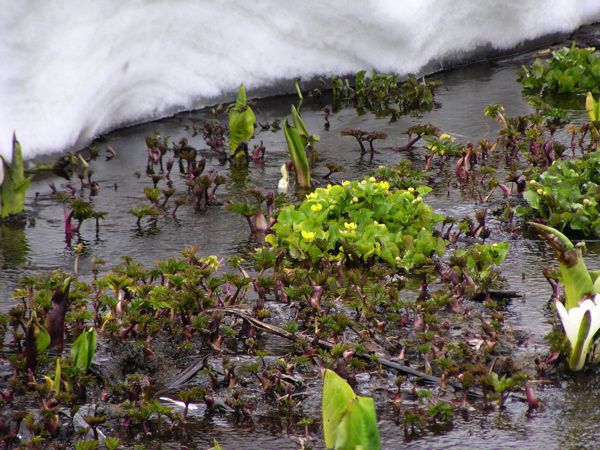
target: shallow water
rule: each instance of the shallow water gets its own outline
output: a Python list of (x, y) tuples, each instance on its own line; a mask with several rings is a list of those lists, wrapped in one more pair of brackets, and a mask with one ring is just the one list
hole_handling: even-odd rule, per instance
[(556, 33), (568, 33), (583, 24), (600, 20), (600, 6), (596, 0), (522, 0), (518, 2), (499, 2), (495, 0), (404, 0), (400, 6), (396, 0), (370, 0), (367, 8), (362, 0), (262, 0), (253, 2), (197, 0), (125, 2), (113, 0), (84, 1), (56, 0), (51, 3), (32, 0), (3, 0), (0, 24), (0, 155), (8, 156), (13, 129), (20, 136), (26, 153), (31, 156), (72, 146), (81, 147), (99, 134), (123, 125), (152, 119), (214, 103), (219, 97), (232, 95), (242, 80), (253, 90), (270, 87), (272, 92), (291, 92), (292, 85), (282, 86), (282, 80), (349, 73), (368, 68), (405, 74), (421, 71), (428, 64), (437, 69), (478, 53), (512, 48), (525, 41)]
[[(201, 213), (186, 205), (179, 210), (178, 220), (159, 218), (159, 231), (139, 231), (129, 210), (144, 200), (143, 187), (151, 184), (143, 174), (140, 180), (135, 174), (145, 172), (146, 148), (143, 137), (157, 131), (175, 141), (186, 136), (192, 145), (204, 148), (201, 137), (192, 138), (184, 128), (188, 124), (199, 124), (209, 115), (207, 111), (197, 111), (111, 133), (95, 146), (102, 151), (108, 144), (118, 150), (118, 156), (108, 163), (100, 159), (93, 163), (94, 177), (101, 185), (100, 195), (94, 199), (95, 209), (109, 212), (97, 233), (94, 223), (84, 223), (80, 238), (86, 249), (79, 262), (80, 273), (89, 275), (92, 258), (102, 258), (112, 267), (122, 255), (129, 255), (146, 264), (174, 255), (186, 246), (197, 244), (202, 254), (216, 254), (223, 258), (251, 251), (256, 244), (250, 237), (244, 219), (216, 205)], [(436, 75), (444, 83), (435, 98), (442, 106), (420, 117), (404, 116), (395, 124), (368, 114), (358, 117), (353, 109), (345, 109), (331, 116), (331, 130), (323, 130), (323, 113), (309, 102), (302, 109), (308, 129), (321, 133), (320, 158), (346, 166), (346, 173), (334, 175), (333, 179), (357, 178), (379, 165), (389, 165), (416, 155), (392, 153), (388, 148), (405, 142), (404, 130), (418, 122), (429, 122), (458, 137), (461, 142), (483, 138), (494, 139), (498, 127), (481, 113), (489, 103), (503, 103), (508, 114), (515, 115), (530, 111), (515, 77), (518, 65), (507, 62), (479, 64)], [(381, 415), (382, 436), (385, 448), (540, 448), (590, 447), (600, 430), (596, 412), (600, 406), (597, 394), (600, 382), (591, 375), (579, 375), (563, 380), (560, 387), (548, 387), (537, 389), (545, 408), (528, 416), (525, 404), (510, 401), (505, 412), (475, 413), (469, 418), (457, 417), (452, 428), (443, 432), (431, 432), (406, 440), (401, 428)], [(73, 247), (79, 240), (76, 236), (71, 244), (65, 242), (62, 206), (50, 199), (49, 181), (59, 185), (65, 180), (52, 177), (33, 181), (26, 206), (36, 222), (23, 229), (1, 229), (0, 264), (0, 310), (6, 311), (10, 305), (9, 297), (20, 275), (59, 268), (71, 268), (74, 261)], [(511, 250), (503, 266), (508, 288), (522, 294), (508, 307), (510, 323), (527, 334), (526, 344), (514, 355), (518, 358), (533, 358), (546, 352), (543, 336), (550, 330), (547, 321), (553, 315), (547, 304), (551, 291), (541, 273), (540, 266), (553, 263), (553, 255), (543, 243), (521, 238), (511, 241)], [(260, 416), (251, 424), (233, 424), (221, 418), (192, 421), (189, 435), (180, 441), (161, 442), (162, 448), (179, 448), (182, 444), (200, 448), (212, 445), (213, 436), (226, 448), (298, 449), (297, 428), (289, 429)], [(251, 165), (245, 183), (231, 181), (217, 191), (217, 200), (235, 199), (246, 185), (263, 191), (274, 190), (279, 176), (279, 167), (288, 158), (282, 131), (258, 133), (253, 142), (263, 141), (267, 148), (266, 165)], [(441, 186), (427, 198), (438, 211), (459, 217), (472, 213), (478, 207), (455, 187), (437, 179)], [(374, 161), (363, 160), (353, 139), (340, 137), (339, 132), (343, 127), (385, 131), (390, 137), (378, 145)], [(280, 96), (259, 101), (256, 108), (258, 120), (264, 122), (283, 118), (296, 98)], [(228, 175), (228, 169), (207, 153), (207, 168)], [(600, 268), (600, 253), (595, 248), (587, 256), (590, 268)], [(498, 240), (510, 238), (498, 227), (491, 236)], [(327, 171), (321, 163), (316, 171), (317, 179)], [(583, 111), (571, 111), (574, 117), (582, 117)]]

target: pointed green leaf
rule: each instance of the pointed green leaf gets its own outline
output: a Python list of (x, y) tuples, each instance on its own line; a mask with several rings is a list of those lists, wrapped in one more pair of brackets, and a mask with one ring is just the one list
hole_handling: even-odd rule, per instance
[(247, 105), (245, 88), (242, 83), (239, 90), (235, 106), (230, 109), (229, 116), (229, 145), (230, 153), (234, 154), (239, 145), (243, 142), (247, 142), (251, 139), (254, 133), (254, 128), (256, 117), (252, 109)]
[(596, 294), (600, 294), (600, 277), (598, 273), (600, 271), (591, 271), (590, 274), (593, 280), (594, 280), (593, 289), (593, 293)]
[(95, 351), (96, 346), (97, 334), (96, 330), (94, 328), (90, 328), (89, 330), (82, 333), (75, 341), (71, 349), (71, 358), (75, 366), (84, 371), (87, 371), (91, 365)]
[(88, 358), (87, 363), (86, 365), (88, 369), (91, 367), (97, 344), (97, 333), (95, 328), (91, 328), (88, 332)]
[(61, 367), (60, 358), (57, 358), (56, 362), (55, 375), (53, 382), (53, 389), (56, 394), (60, 394), (61, 382)]
[(247, 98), (245, 86), (243, 83), (240, 86), (236, 100), (235, 107), (238, 108), (242, 108), (247, 106)]
[(291, 107), (291, 112), (293, 125), (297, 130), (302, 140), (305, 147), (310, 144), (311, 146), (314, 142), (318, 142), (321, 138), (317, 135), (311, 135), (308, 131), (305, 124), (298, 111), (293, 104)]
[(335, 450), (377, 450), (381, 449), (381, 443), (373, 399), (359, 396), (352, 400), (340, 423), (335, 432)]
[[(305, 147), (296, 127), (291, 127), (286, 118), (284, 122), (284, 133), (290, 156), (295, 170), (297, 182), (300, 187), (310, 187), (311, 182), (310, 167), (306, 153)], [(292, 106), (293, 110), (296, 109)]]
[(299, 86), (299, 85), (297, 78), (294, 82), (295, 89), (299, 99), (301, 101), (303, 100), (303, 96)]
[(303, 96), (300, 88), (299, 85), (298, 79), (297, 78), (294, 82), (294, 86), (299, 99), (297, 110), (300, 112), (303, 101)]
[(577, 371), (582, 369), (584, 365), (588, 349), (584, 349), (584, 344), (590, 330), (591, 324), (591, 314), (590, 310), (586, 310), (583, 316), (580, 326), (576, 343), (571, 353), (569, 364), (571, 370)]
[(0, 217), (5, 218), (12, 215), (21, 213), (24, 209), (26, 192), (31, 181), (25, 177), (24, 172), (23, 159), (21, 146), (15, 135), (13, 136), (12, 160), (10, 166), (2, 159), (4, 178), (3, 182), (0, 188), (1, 206)]
[(294, 127), (297, 129), (298, 133), (303, 139), (306, 146), (309, 135), (310, 135), (302, 119), (295, 106), (291, 105), (291, 111), (292, 119)]
[(351, 402), (356, 396), (349, 384), (332, 370), (327, 369), (324, 374), (322, 404), (322, 411), (323, 429), (325, 444), (327, 448), (333, 448), (335, 444), (335, 432), (341, 421), (343, 416)]
[(595, 122), (599, 120), (600, 116), (598, 109), (600, 105), (600, 101), (596, 102), (591, 92), (587, 92), (586, 100), (585, 104), (588, 115), (590, 122)]
[(37, 353), (39, 354), (43, 352), (47, 349), (51, 342), (51, 338), (48, 332), (45, 327), (40, 324), (36, 322), (35, 326), (36, 334), (36, 345)]

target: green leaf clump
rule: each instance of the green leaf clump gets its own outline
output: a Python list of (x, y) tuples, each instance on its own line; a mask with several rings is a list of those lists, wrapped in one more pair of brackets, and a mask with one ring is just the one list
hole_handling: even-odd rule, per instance
[(90, 328), (89, 330), (85, 331), (75, 340), (71, 349), (71, 358), (75, 366), (76, 367), (85, 372), (90, 368), (95, 352), (97, 341), (97, 333), (95, 328)]
[(552, 56), (548, 60), (536, 59), (533, 64), (523, 67), (519, 75), (519, 80), (527, 90), (536, 92), (545, 91), (553, 93), (584, 93), (588, 91), (595, 93), (600, 93), (600, 56), (595, 48), (577, 48), (574, 41), (570, 48), (566, 47), (552, 52)]
[(265, 238), (271, 245), (285, 248), (293, 259), (317, 262), (323, 257), (333, 261), (343, 260), (355, 262), (384, 261), (393, 267), (407, 270), (430, 262), (430, 257), (435, 254), (442, 255), (446, 248), (442, 238), (433, 234), (433, 227), (444, 218), (437, 213), (422, 199), (431, 189), (426, 186), (404, 189), (392, 190), (388, 181), (378, 181), (373, 177), (359, 181), (345, 181), (340, 185), (316, 189), (298, 206), (292, 205), (284, 207), (280, 212), (276, 223), (272, 228), (274, 233)]
[(30, 179), (25, 177), (22, 152), (21, 146), (15, 135), (13, 135), (12, 152), (12, 160), (10, 166), (0, 155), (0, 218), (4, 219), (10, 216), (22, 213), (24, 209), (26, 192), (30, 184)]
[(239, 89), (236, 102), (229, 112), (229, 147), (231, 155), (235, 155), (236, 150), (241, 143), (249, 141), (252, 137), (254, 133), (254, 128), (256, 120), (255, 114), (247, 102), (246, 92), (244, 84), (242, 84)]
[(576, 158), (569, 160), (557, 160), (545, 171), (540, 174), (536, 174), (531, 178), (523, 195), (528, 204), (517, 209), (519, 214), (530, 219), (537, 219), (549, 226), (566, 233), (575, 233), (588, 237), (600, 237), (600, 210), (597, 205), (600, 198), (600, 151), (596, 151), (583, 158)]
[(400, 115), (416, 111), (430, 111), (434, 105), (434, 92), (441, 82), (420, 80), (411, 75), (404, 81), (395, 73), (381, 73), (373, 71), (369, 77), (364, 70), (356, 73), (352, 83), (348, 78), (333, 77), (332, 84), (333, 107), (335, 112), (345, 105), (353, 105), (359, 114), (371, 112), (379, 117), (391, 116), (392, 121), (397, 120)]
[(454, 269), (460, 275), (464, 272), (478, 285), (480, 290), (484, 292), (493, 287), (499, 282), (500, 273), (496, 270), (502, 263), (508, 254), (509, 248), (509, 244), (504, 242), (489, 244), (476, 244), (466, 249), (456, 249), (451, 258), (451, 262)]
[(313, 135), (309, 133), (297, 109), (292, 104), (291, 108), (292, 124), (286, 119), (284, 123), (284, 134), (294, 169), (298, 186), (305, 188), (309, 188), (311, 183), (311, 173), (310, 164), (306, 153), (307, 149), (312, 147), (320, 139), (318, 135)]

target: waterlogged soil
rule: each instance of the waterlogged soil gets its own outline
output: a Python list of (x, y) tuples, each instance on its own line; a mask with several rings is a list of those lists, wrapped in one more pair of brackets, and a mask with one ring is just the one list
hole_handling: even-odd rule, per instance
[[(0, 311), (6, 312), (12, 304), (10, 297), (21, 276), (59, 269), (71, 270), (75, 260), (75, 244), (82, 243), (85, 249), (78, 262), (80, 276), (90, 278), (93, 258), (102, 258), (110, 268), (125, 254), (150, 267), (156, 260), (178, 255), (183, 248), (198, 244), (200, 256), (215, 254), (222, 258), (252, 253), (258, 242), (250, 236), (245, 219), (223, 208), (224, 202), (237, 199), (247, 187), (265, 192), (276, 190), (280, 166), (289, 159), (282, 131), (258, 131), (252, 143), (263, 142), (267, 151), (264, 165), (251, 163), (246, 175), (230, 180), (216, 191), (218, 203), (201, 212), (186, 204), (179, 209), (176, 220), (169, 216), (159, 218), (156, 224), (137, 227), (129, 209), (144, 202), (143, 187), (152, 185), (145, 175), (147, 152), (144, 136), (158, 132), (176, 142), (185, 137), (194, 148), (207, 149), (201, 135), (193, 137), (186, 127), (200, 124), (211, 116), (209, 111), (199, 111), (113, 132), (94, 144), (103, 157), (107, 145), (117, 150), (117, 156), (110, 161), (100, 158), (93, 163), (94, 178), (100, 185), (99, 195), (93, 199), (95, 208), (108, 213), (98, 229), (93, 221), (84, 222), (82, 229), (70, 242), (65, 239), (62, 205), (51, 199), (50, 182), (59, 187), (66, 180), (53, 176), (34, 178), (27, 200), (28, 222), (24, 228), (0, 227)], [(531, 113), (517, 80), (518, 61), (508, 60), (471, 65), (434, 76), (444, 84), (436, 93), (437, 108), (420, 116), (403, 116), (395, 123), (347, 108), (330, 116), (330, 130), (324, 130), (324, 112), (308, 100), (301, 110), (308, 129), (320, 133), (319, 156), (323, 162), (316, 167), (314, 179), (324, 185), (325, 161), (343, 165), (345, 172), (332, 175), (331, 181), (360, 178), (380, 165), (394, 165), (403, 159), (411, 159), (417, 167), (423, 164), (422, 152), (398, 153), (390, 149), (407, 141), (402, 132), (414, 124), (430, 122), (464, 143), (497, 138), (498, 125), (483, 115), (484, 106), (501, 102), (510, 116)], [(430, 427), (412, 436), (394, 422), (393, 414), (378, 407), (383, 448), (592, 448), (600, 429), (598, 420), (600, 379), (594, 372), (578, 375), (568, 375), (536, 388), (543, 407), (530, 413), (525, 402), (509, 398), (504, 409), (485, 412), (469, 408), (456, 415), (451, 426)], [(555, 317), (549, 302), (551, 290), (540, 269), (553, 263), (554, 257), (544, 243), (519, 234), (512, 236), (498, 223), (492, 222), (491, 242), (510, 241), (510, 251), (501, 269), (507, 288), (520, 294), (507, 307), (507, 325), (520, 340), (512, 358), (530, 366), (534, 358), (547, 355), (546, 336)], [(162, 438), (152, 437), (145, 442), (148, 448), (208, 448), (215, 437), (224, 449), (298, 449), (304, 432), (297, 416), (285, 417), (277, 412), (259, 408), (248, 420), (229, 414), (204, 415), (202, 406), (191, 412), (185, 430)], [(426, 181), (435, 189), (426, 199), (440, 213), (459, 218), (473, 214), (481, 205), (455, 182), (452, 161), (443, 169), (435, 164)], [(372, 160), (367, 155), (362, 157), (354, 140), (338, 133), (345, 128), (385, 131), (389, 138), (376, 142), (377, 152)], [(257, 101), (255, 109), (259, 123), (284, 118), (296, 97), (279, 96)], [(306, 416), (319, 417), (321, 384), (318, 373), (308, 373), (301, 411)], [(367, 377), (358, 379), (358, 393), (375, 397), (378, 406), (389, 400), (390, 394)], [(216, 154), (201, 150), (208, 168), (229, 176), (229, 168), (220, 164)], [(591, 269), (600, 269), (600, 246), (589, 241), (586, 259)], [(283, 353), (289, 343), (278, 338), (269, 338), (269, 354)], [(322, 445), (318, 424), (309, 426), (317, 449)], [(583, 109), (568, 111), (573, 122), (584, 122)], [(499, 180), (504, 178), (504, 157), (496, 159)], [(166, 380), (172, 375), (172, 367), (164, 367)]]

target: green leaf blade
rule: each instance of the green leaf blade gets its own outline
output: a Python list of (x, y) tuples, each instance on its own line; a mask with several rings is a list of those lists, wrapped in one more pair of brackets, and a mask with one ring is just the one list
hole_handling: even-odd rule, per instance
[(323, 429), (326, 448), (334, 448), (336, 440), (335, 433), (349, 405), (356, 397), (352, 389), (349, 384), (332, 370), (326, 369), (324, 376), (323, 386), (322, 409)]
[(336, 431), (335, 450), (381, 450), (381, 445), (380, 436), (376, 418), (374, 403), (373, 398), (364, 397), (358, 397), (351, 401), (350, 405), (343, 417)]

